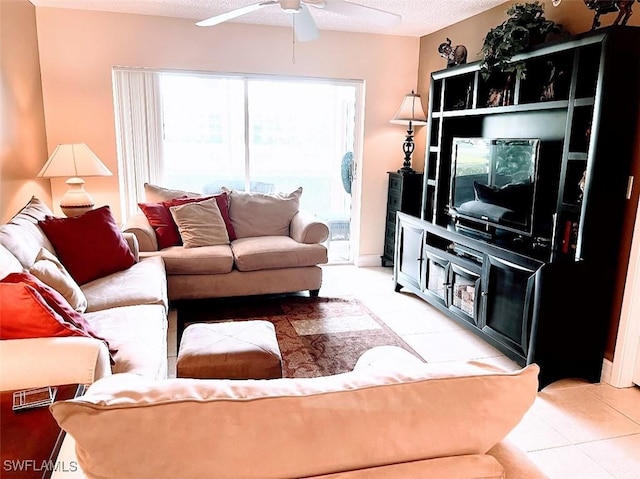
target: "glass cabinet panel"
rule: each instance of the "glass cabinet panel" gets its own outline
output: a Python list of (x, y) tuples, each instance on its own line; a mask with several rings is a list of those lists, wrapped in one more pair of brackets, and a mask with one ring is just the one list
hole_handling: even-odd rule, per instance
[(449, 265), (449, 261), (431, 252), (427, 252), (427, 267), (426, 290), (430, 292), (439, 298), (443, 304), (446, 304), (448, 300), (449, 288), (448, 275)]
[(451, 271), (451, 276), (452, 296), (450, 309), (463, 314), (466, 319), (477, 325), (477, 300), (479, 300), (479, 293), (480, 275), (467, 270), (457, 265), (452, 264)]

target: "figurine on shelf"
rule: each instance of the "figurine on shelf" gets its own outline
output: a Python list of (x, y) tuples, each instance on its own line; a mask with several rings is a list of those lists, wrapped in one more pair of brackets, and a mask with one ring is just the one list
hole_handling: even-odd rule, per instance
[(441, 57), (447, 59), (447, 67), (449, 67), (466, 63), (467, 59), (467, 48), (462, 45), (457, 45), (454, 49), (451, 45), (451, 39), (447, 38), (446, 42), (439, 44), (438, 51)]
[(556, 82), (559, 78), (563, 76), (564, 72), (556, 67), (553, 62), (547, 60), (547, 68), (549, 73), (547, 82), (544, 86), (540, 97), (540, 101), (547, 101), (555, 99), (555, 88)]
[(512, 104), (512, 96), (513, 76), (509, 74), (506, 78), (504, 86), (501, 88), (492, 88), (489, 90), (489, 94), (486, 105), (488, 107), (504, 106), (508, 106)]
[(591, 10), (595, 10), (595, 14), (591, 30), (598, 28), (601, 24), (599, 20), (600, 15), (618, 11), (618, 15), (612, 24), (613, 25), (626, 25), (632, 13), (632, 8), (635, 0), (584, 0), (585, 5)]

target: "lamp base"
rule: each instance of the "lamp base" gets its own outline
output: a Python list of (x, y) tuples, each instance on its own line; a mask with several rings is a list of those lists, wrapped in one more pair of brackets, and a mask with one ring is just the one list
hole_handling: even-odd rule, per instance
[(84, 189), (85, 180), (77, 177), (67, 179), (66, 184), (70, 186), (61, 199), (60, 204), (61, 209), (67, 217), (71, 217), (78, 216), (92, 210), (95, 205), (93, 199)]
[(405, 140), (403, 144), (404, 159), (402, 168), (397, 171), (398, 173), (405, 174), (413, 174), (417, 172), (411, 168), (411, 159), (415, 146), (413, 139), (413, 130), (410, 121)]

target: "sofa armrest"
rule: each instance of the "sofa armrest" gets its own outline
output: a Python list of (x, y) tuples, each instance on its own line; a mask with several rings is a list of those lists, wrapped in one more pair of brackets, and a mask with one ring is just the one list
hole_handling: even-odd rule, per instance
[(123, 235), (129, 246), (131, 251), (134, 256), (136, 262), (139, 262), (139, 243), (137, 239), (136, 235), (130, 232), (124, 232)]
[(139, 252), (145, 252), (158, 251), (158, 244), (156, 235), (154, 230), (143, 213), (136, 213), (130, 218), (129, 218), (124, 227), (123, 231), (126, 233), (131, 233), (136, 236), (139, 246)]
[(111, 374), (110, 357), (106, 345), (100, 340), (84, 337), (48, 337), (44, 338), (1, 340), (0, 345), (0, 390), (12, 390), (63, 384), (90, 384), (100, 378)]
[(509, 479), (549, 479), (549, 477), (541, 471), (523, 451), (505, 439), (497, 444), (488, 451), (487, 454), (495, 457), (505, 470), (505, 476)]
[(329, 230), (327, 225), (308, 212), (301, 210), (294, 216), (290, 224), (290, 237), (300, 243), (311, 244), (323, 243), (329, 236)]

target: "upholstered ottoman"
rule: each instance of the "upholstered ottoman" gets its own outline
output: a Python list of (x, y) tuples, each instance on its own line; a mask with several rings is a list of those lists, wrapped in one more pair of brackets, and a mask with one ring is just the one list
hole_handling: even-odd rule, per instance
[(198, 323), (189, 325), (184, 331), (181, 338), (176, 367), (177, 377), (207, 379), (269, 379), (282, 377), (282, 360), (273, 324), (267, 321), (237, 321), (233, 322), (209, 323)]

